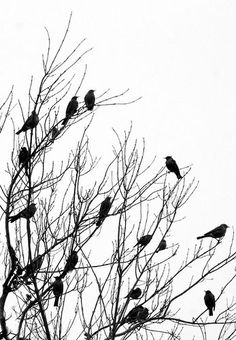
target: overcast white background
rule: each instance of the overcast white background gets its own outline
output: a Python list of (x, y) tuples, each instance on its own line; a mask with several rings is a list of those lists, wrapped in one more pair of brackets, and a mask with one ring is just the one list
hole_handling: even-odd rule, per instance
[[(175, 236), (191, 245), (196, 242), (196, 236), (205, 232), (221, 223), (226, 223), (233, 228), (236, 220), (236, 130), (235, 126), (236, 104), (236, 1), (182, 1), (151, 1), (111, 1), (107, 0), (93, 1), (17, 1), (1, 4), (0, 19), (0, 40), (1, 52), (0, 75), (1, 85), (0, 98), (4, 98), (13, 83), (15, 87), (15, 98), (26, 100), (30, 76), (34, 75), (37, 80), (41, 74), (41, 55), (45, 50), (47, 41), (43, 26), (47, 27), (55, 44), (62, 35), (71, 11), (73, 14), (69, 45), (73, 48), (76, 42), (87, 37), (85, 46), (94, 48), (84, 60), (88, 65), (88, 73), (82, 89), (81, 98), (90, 88), (94, 88), (99, 95), (109, 87), (114, 94), (130, 87), (128, 99), (142, 96), (141, 100), (132, 105), (98, 110), (93, 124), (94, 141), (92, 140), (94, 152), (108, 152), (114, 140), (111, 127), (121, 131), (128, 128), (132, 120), (134, 128), (134, 137), (145, 138), (149, 157), (157, 155), (160, 168), (164, 163), (163, 157), (170, 154), (181, 167), (192, 164), (191, 176), (200, 181), (199, 188), (187, 205), (183, 214), (186, 218)], [(225, 240), (230, 239), (232, 231), (228, 231)], [(61, 112), (63, 118), (67, 102)]]

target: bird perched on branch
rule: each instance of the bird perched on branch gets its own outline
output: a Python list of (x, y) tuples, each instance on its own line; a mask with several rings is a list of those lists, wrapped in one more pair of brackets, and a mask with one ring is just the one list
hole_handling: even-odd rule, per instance
[(58, 305), (59, 299), (60, 297), (63, 293), (63, 283), (60, 277), (55, 277), (56, 280), (54, 282), (52, 287), (53, 293), (55, 297), (55, 299), (54, 306), (57, 307)]
[(26, 132), (27, 130), (35, 128), (39, 122), (39, 118), (36, 112), (33, 110), (31, 114), (27, 119), (20, 130), (16, 132), (17, 135), (21, 133), (22, 132)]
[(85, 96), (84, 99), (85, 104), (87, 109), (89, 110), (93, 110), (95, 103), (95, 99), (94, 90), (89, 90)]
[(96, 226), (101, 226), (108, 214), (112, 204), (111, 201), (111, 197), (108, 196), (101, 204), (99, 212), (99, 216), (97, 222), (96, 221)]
[(166, 249), (167, 245), (166, 240), (164, 239), (162, 239), (159, 244), (157, 249), (156, 252), (161, 251)]
[(62, 278), (65, 277), (66, 274), (74, 269), (78, 261), (78, 256), (76, 251), (72, 251), (68, 258), (67, 259), (65, 266), (65, 267), (61, 276)]
[(66, 116), (62, 123), (62, 125), (66, 125), (69, 120), (73, 115), (74, 114), (76, 113), (78, 106), (77, 96), (74, 96), (68, 104), (66, 110)]
[(197, 237), (197, 239), (201, 239), (207, 237), (211, 237), (217, 239), (223, 238), (225, 235), (227, 228), (230, 228), (225, 224), (221, 224), (221, 225), (215, 228), (201, 236)]
[(215, 310), (215, 298), (213, 294), (212, 295), (211, 291), (207, 290), (206, 292), (205, 290), (205, 294), (204, 298), (205, 304), (209, 311), (209, 316), (213, 316), (213, 310)]
[(152, 239), (152, 235), (146, 235), (142, 236), (140, 239), (139, 238), (137, 243), (136, 246), (138, 245), (142, 246), (146, 246), (151, 240)]
[(127, 315), (124, 320), (124, 322), (133, 323), (140, 321), (144, 321), (148, 316), (149, 311), (148, 310), (148, 309), (140, 305), (139, 305), (135, 307), (127, 314)]
[(132, 289), (128, 294), (126, 297), (127, 298), (134, 299), (138, 299), (142, 293), (141, 289), (137, 287), (137, 288)]
[(30, 205), (17, 214), (12, 216), (9, 216), (9, 219), (11, 223), (15, 221), (20, 218), (23, 218), (28, 219), (34, 216), (35, 213), (37, 209), (36, 206), (36, 204), (32, 203)]
[(41, 267), (44, 259), (43, 255), (39, 255), (34, 259), (33, 259), (31, 263), (27, 264), (25, 268), (25, 274), (23, 275), (23, 279), (29, 278), (33, 273), (35, 274)]
[(165, 156), (166, 162), (166, 166), (169, 171), (175, 173), (175, 174), (177, 177), (177, 179), (181, 179), (182, 177), (179, 170), (178, 166), (176, 162), (171, 156), (167, 156), (166, 158)]
[(26, 173), (27, 173), (28, 167), (28, 163), (30, 156), (30, 154), (26, 147), (22, 147), (18, 157), (19, 159), (19, 165), (24, 165)]

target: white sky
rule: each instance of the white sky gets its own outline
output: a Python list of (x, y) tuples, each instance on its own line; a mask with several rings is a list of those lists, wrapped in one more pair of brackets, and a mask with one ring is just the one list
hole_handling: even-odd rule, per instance
[[(1, 57), (0, 71), (1, 87), (0, 96), (4, 98), (13, 83), (15, 86), (15, 96), (22, 99), (27, 93), (30, 76), (40, 77), (41, 55), (45, 50), (46, 38), (43, 27), (47, 27), (54, 41), (61, 37), (71, 10), (73, 15), (70, 37), (71, 47), (86, 36), (85, 46), (95, 48), (84, 60), (88, 65), (88, 73), (83, 87), (81, 97), (89, 88), (95, 88), (97, 93), (101, 93), (109, 87), (114, 94), (130, 87), (128, 99), (142, 96), (141, 100), (133, 105), (98, 110), (92, 130), (94, 134), (94, 151), (100, 152), (109, 150), (115, 139), (111, 131), (112, 126), (120, 131), (128, 128), (132, 120), (134, 127), (134, 136), (146, 138), (148, 156), (157, 155), (160, 166), (164, 164), (163, 156), (172, 155), (181, 167), (193, 164), (193, 168), (190, 176), (195, 176), (200, 182), (199, 188), (184, 210), (185, 219), (176, 235), (180, 240), (185, 239), (194, 244), (196, 236), (222, 223), (234, 226), (236, 218), (236, 139), (235, 124), (236, 102), (236, 2), (223, 0), (169, 1), (150, 0), (146, 1), (111, 1), (107, 0), (91, 1), (68, 1), (44, 0), (38, 1), (12, 0), (1, 5), (0, 19), (1, 25), (0, 35)], [(231, 236), (230, 230), (226, 239)], [(99, 145), (96, 151), (98, 138)]]

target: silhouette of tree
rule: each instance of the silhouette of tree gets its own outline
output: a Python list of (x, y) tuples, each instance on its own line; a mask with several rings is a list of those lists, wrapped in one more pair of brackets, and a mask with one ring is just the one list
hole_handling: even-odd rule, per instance
[[(231, 339), (235, 338), (236, 304), (233, 299), (224, 303), (224, 294), (235, 281), (235, 271), (231, 272), (219, 289), (219, 294), (213, 289), (217, 307), (212, 320), (204, 303), (202, 282), (227, 268), (232, 268), (236, 257), (236, 251), (233, 238), (225, 253), (218, 251), (227, 238), (218, 241), (211, 239), (191, 245), (186, 255), (181, 252), (182, 244), (166, 242), (176, 227), (181, 234), (181, 219), (179, 214), (196, 190), (198, 183), (191, 176), (191, 169), (188, 165), (181, 169), (181, 181), (171, 180), (164, 163), (158, 167), (156, 158), (148, 162), (145, 157), (146, 143), (133, 139), (132, 126), (122, 134), (114, 130), (113, 157), (108, 161), (103, 154), (106, 165), (99, 163), (99, 158), (92, 155), (89, 135), (97, 110), (102, 110), (103, 106), (127, 105), (138, 100), (124, 100), (128, 91), (109, 96), (108, 90), (101, 93), (96, 88), (96, 105), (87, 106), (83, 99), (86, 94), (83, 85), (87, 70), (86, 65), (81, 80), (70, 76), (70, 71), (76, 69), (90, 49), (83, 49), (84, 40), (80, 42), (63, 59), (65, 42), (69, 33), (71, 18), (58, 48), (53, 53), (51, 45), (51, 38), (48, 32), (48, 49), (43, 58), (43, 74), (38, 84), (33, 77), (28, 92), (29, 107), (25, 110), (20, 101), (17, 107), (23, 113), (16, 125), (14, 117), (12, 133), (14, 142), (10, 161), (6, 167), (8, 178), (1, 186), (1, 197), (2, 219), (5, 223), (5, 240), (1, 254), (4, 271), (2, 289), (0, 297), (0, 338), (5, 339), (129, 339), (179, 339), (186, 326), (191, 327), (198, 338), (205, 336), (206, 328), (212, 325), (220, 327), (220, 339)], [(198, 302), (196, 315), (184, 312), (184, 299), (193, 299), (197, 288), (203, 300)], [(2, 105), (0, 121), (2, 129), (12, 110), (13, 90)], [(26, 122), (31, 113), (36, 111), (40, 121), (16, 136), (15, 131)], [(72, 151), (66, 155), (62, 150), (75, 125), (77, 129)], [(69, 102), (75, 95), (78, 99), (78, 107), (71, 111), (65, 124), (65, 113)], [(24, 144), (28, 152), (26, 176), (24, 160), (19, 167), (19, 153)], [(112, 201), (103, 212), (100, 204), (110, 197)], [(22, 216), (22, 211), (28, 212), (33, 201), (37, 206), (37, 210)], [(149, 236), (144, 243), (139, 241), (145, 236)], [(11, 223), (13, 212), (17, 214)]]

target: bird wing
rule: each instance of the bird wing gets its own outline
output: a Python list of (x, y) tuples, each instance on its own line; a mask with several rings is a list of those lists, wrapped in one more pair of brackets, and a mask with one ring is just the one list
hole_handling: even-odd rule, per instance
[(70, 101), (67, 106), (66, 111), (66, 116), (70, 116), (72, 113), (73, 103), (74, 102)]
[(77, 109), (78, 105), (78, 102), (74, 100), (71, 100), (68, 105), (66, 111), (66, 116), (69, 116), (75, 113)]
[(102, 202), (101, 205), (99, 213), (99, 217), (106, 217), (106, 216), (108, 213), (110, 209), (111, 205), (109, 201), (107, 200), (106, 200)]
[(204, 236), (210, 235), (215, 233), (223, 231), (223, 227), (221, 226), (219, 226), (215, 228), (204, 234)]
[(175, 160), (172, 160), (172, 167), (174, 171), (179, 172), (179, 168)]

